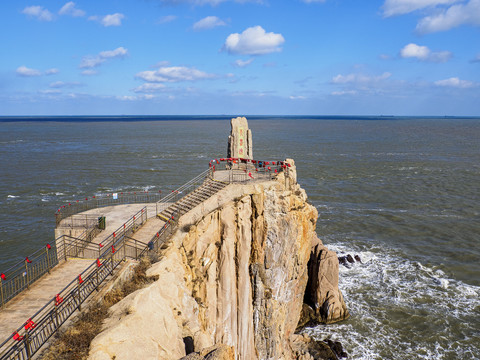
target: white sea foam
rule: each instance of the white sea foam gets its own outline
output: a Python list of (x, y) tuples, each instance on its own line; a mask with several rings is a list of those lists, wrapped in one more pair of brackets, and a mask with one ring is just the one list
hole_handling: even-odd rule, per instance
[(478, 310), (480, 306), (480, 287), (467, 284), (449, 277), (443, 270), (397, 256), (392, 249), (353, 251), (342, 244), (328, 244), (329, 248), (341, 256), (346, 254), (359, 255), (363, 263), (356, 262), (349, 267), (340, 266), (340, 287), (351, 315), (350, 319), (341, 323), (327, 326), (318, 326), (304, 331), (321, 340), (328, 338), (342, 342), (351, 359), (371, 359), (384, 358), (402, 360), (406, 358), (431, 359), (468, 358), (473, 358), (471, 354), (479, 353), (480, 349), (473, 340), (469, 341), (464, 339), (478, 334)]
[(9, 195), (7, 195), (7, 198), (14, 199), (15, 198), (19, 198), (19, 196)]

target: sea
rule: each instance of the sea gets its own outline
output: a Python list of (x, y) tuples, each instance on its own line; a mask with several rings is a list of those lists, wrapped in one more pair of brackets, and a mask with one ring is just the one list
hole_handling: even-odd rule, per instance
[[(325, 245), (340, 255), (358, 255), (362, 261), (340, 267), (340, 287), (351, 315), (348, 320), (336, 324), (311, 327), (303, 331), (320, 340), (340, 341), (351, 359), (480, 359), (480, 118), (364, 117), (251, 117), (247, 118), (253, 134), (254, 159), (273, 161), (294, 158), (299, 182), (318, 211), (317, 234)], [(0, 271), (3, 271), (54, 239), (54, 213), (61, 206), (75, 200), (107, 193), (137, 191), (170, 192), (207, 168), (210, 159), (226, 156), (231, 116), (119, 117), (0, 117)]]

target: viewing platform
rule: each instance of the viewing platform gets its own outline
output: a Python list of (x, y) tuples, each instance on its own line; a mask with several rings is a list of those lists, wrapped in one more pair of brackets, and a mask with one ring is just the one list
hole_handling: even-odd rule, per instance
[(177, 189), (153, 202), (141, 201), (147, 198), (157, 198), (161, 196), (149, 194), (134, 194), (135, 202), (118, 194), (110, 194), (106, 197), (99, 196), (59, 208), (56, 214), (55, 244), (49, 244), (14, 269), (1, 274), (0, 340), (6, 339), (0, 345), (0, 359), (30, 359), (70, 316), (78, 310), (91, 298), (91, 294), (107, 284), (128, 259), (138, 260), (152, 252), (156, 254), (176, 229), (177, 222), (180, 217), (230, 184), (262, 181), (273, 178), (290, 167), (290, 163), (278, 161), (269, 162), (235, 158), (222, 158), (211, 161), (207, 170)]

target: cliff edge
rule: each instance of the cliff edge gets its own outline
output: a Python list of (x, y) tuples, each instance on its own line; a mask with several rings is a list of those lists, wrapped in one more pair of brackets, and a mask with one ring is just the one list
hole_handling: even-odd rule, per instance
[(229, 185), (181, 217), (176, 232), (160, 255), (160, 260), (151, 266), (146, 275), (159, 275), (158, 280), (146, 287), (131, 294), (111, 308), (102, 332), (92, 342), (89, 356), (90, 360), (117, 359), (245, 359), (308, 359), (319, 358), (308, 352), (308, 343), (312, 340), (295, 334), (301, 315), (304, 323), (311, 321), (330, 323), (348, 317), (348, 312), (338, 287), (338, 256), (326, 248), (316, 236), (317, 209), (308, 203), (305, 191), (297, 184), (294, 160), (287, 160), (292, 166), (287, 172), (278, 174), (276, 180)]

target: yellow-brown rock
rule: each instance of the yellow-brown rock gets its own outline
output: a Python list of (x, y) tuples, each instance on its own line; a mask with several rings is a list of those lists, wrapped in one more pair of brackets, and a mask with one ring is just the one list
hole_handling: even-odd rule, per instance
[[(299, 354), (292, 347), (292, 339), (300, 317), (309, 274), (307, 265), (313, 245), (322, 246), (315, 233), (317, 210), (307, 200), (306, 192), (296, 183), (296, 172), (293, 162), (288, 174), (279, 174), (276, 180), (230, 185), (180, 218), (177, 231), (170, 240), (168, 249), (162, 253), (161, 260), (149, 269), (147, 275), (158, 275), (159, 279), (147, 287), (132, 294), (114, 306), (102, 332), (91, 344), (90, 359), (155, 359), (179, 359), (186, 356), (184, 338), (191, 337), (195, 354), (189, 355), (194, 359), (203, 349), (222, 344), (232, 348), (236, 360), (275, 359), (295, 359)], [(316, 283), (338, 293), (338, 259), (336, 269), (328, 252), (319, 261), (328, 264), (326, 273), (318, 276), (311, 286), (312, 292)], [(321, 289), (316, 298), (323, 299), (324, 295)]]

